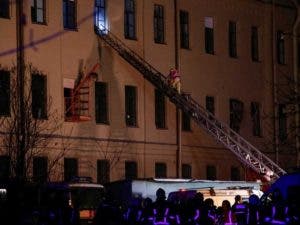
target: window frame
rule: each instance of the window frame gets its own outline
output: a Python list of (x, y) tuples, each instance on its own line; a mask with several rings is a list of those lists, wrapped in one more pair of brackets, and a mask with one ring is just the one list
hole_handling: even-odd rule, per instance
[(155, 124), (157, 129), (165, 129), (166, 127), (166, 99), (164, 94), (161, 90), (157, 89), (155, 89)]
[(277, 63), (283, 65), (285, 64), (285, 47), (284, 32), (280, 30), (278, 30), (276, 36), (277, 34), (276, 38), (277, 52)]
[[(31, 76), (31, 84), (32, 104), (31, 102), (32, 114), (33, 118), (38, 119), (47, 119), (47, 103), (48, 105), (47, 98), (47, 78), (45, 75), (38, 73), (32, 73)], [(35, 84), (33, 83), (38, 82)], [(37, 92), (36, 94), (34, 93)]]
[[(46, 24), (46, 0), (32, 0), (33, 5), (31, 5), (31, 22), (37, 24)], [(38, 12), (42, 12), (42, 21), (38, 21)], [(41, 1), (42, 3), (42, 7), (39, 7), (38, 5), (38, 1)]]
[[(0, 69), (0, 117), (3, 116), (10, 116), (11, 110), (10, 111), (11, 101), (11, 93), (10, 95), (11, 87), (10, 80), (11, 78), (10, 73), (9, 71)], [(8, 88), (4, 89), (6, 85), (7, 87)]]
[(104, 184), (110, 182), (110, 163), (108, 159), (101, 159), (97, 160), (97, 183), (102, 184)]
[(163, 162), (156, 162), (155, 165), (155, 178), (167, 178), (167, 164)]
[(66, 157), (68, 158), (64, 158), (64, 181), (69, 182), (67, 181), (71, 181), (74, 176), (78, 176), (78, 159), (76, 158), (70, 158)]
[[(214, 55), (214, 22), (213, 17), (205, 17), (205, 28), (204, 32), (205, 38), (204, 36), (205, 42), (205, 53)], [(211, 19), (211, 24), (208, 25), (209, 22), (210, 23), (209, 19), (210, 21)]]
[(257, 62), (259, 61), (259, 32), (258, 27), (254, 26), (252, 26), (251, 29), (251, 57), (252, 61)]
[(137, 121), (137, 87), (135, 86), (129, 85), (125, 85), (125, 118), (126, 126), (129, 127), (136, 127), (138, 126)]
[(228, 27), (228, 31), (229, 51), (229, 56), (232, 58), (237, 58), (237, 34), (236, 29), (237, 31), (237, 25), (235, 21), (229, 21)]
[(43, 157), (37, 156), (39, 157), (33, 157), (32, 166), (32, 177), (35, 182), (40, 183), (44, 183), (48, 181), (48, 159), (47, 157)]
[(124, 35), (125, 39), (136, 40), (136, 4), (135, 0), (124, 0)]
[(125, 179), (137, 179), (138, 177), (138, 166), (136, 161), (125, 161)]
[(108, 100), (108, 86), (106, 82), (95, 82), (95, 119), (96, 123), (105, 124), (109, 124), (109, 116), (108, 109), (109, 111)]
[[(95, 12), (94, 21), (96, 26), (101, 30), (105, 30), (106, 28), (106, 0), (96, 0), (95, 3)], [(103, 25), (104, 27), (99, 26), (99, 25)]]
[(0, 5), (0, 18), (9, 19), (10, 19), (10, 0), (5, 0), (5, 3), (4, 1), (0, 3), (3, 3), (3, 5)]
[[(64, 29), (73, 30), (77, 30), (77, 0), (63, 0), (63, 11), (62, 9), (63, 15), (63, 25)], [(71, 5), (74, 4), (73, 6)]]
[(189, 31), (189, 12), (184, 10), (180, 10), (179, 12), (180, 28), (180, 47), (183, 49), (188, 49), (190, 48)]
[(165, 42), (165, 27), (164, 10), (164, 5), (154, 4), (154, 15), (153, 19), (154, 33), (154, 42), (158, 44), (164, 44)]
[(253, 136), (260, 137), (261, 137), (261, 125), (260, 108), (261, 108), (259, 103), (257, 102), (251, 102), (250, 107), (250, 111), (252, 122), (253, 122), (252, 131)]

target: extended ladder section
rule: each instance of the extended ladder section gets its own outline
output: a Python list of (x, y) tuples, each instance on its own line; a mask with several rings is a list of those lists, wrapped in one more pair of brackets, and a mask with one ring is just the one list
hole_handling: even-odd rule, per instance
[(136, 69), (150, 82), (158, 89), (164, 93), (174, 104), (193, 119), (199, 126), (203, 128), (218, 141), (232, 151), (239, 159), (241, 161), (260, 175), (270, 181), (277, 178), (286, 173), (286, 172), (270, 159), (238, 134), (227, 125), (218, 120), (215, 116), (200, 105), (188, 95), (180, 94), (173, 88), (168, 85), (167, 77), (165, 76), (153, 67), (140, 56), (128, 47), (117, 37), (104, 27), (99, 28), (95, 26), (95, 31), (99, 38), (118, 52), (120, 56), (133, 66)]
[(65, 120), (68, 121), (73, 122), (88, 121), (91, 119), (90, 112), (90, 88), (92, 79), (96, 77), (97, 75), (95, 71), (99, 65), (99, 63), (96, 63), (88, 73), (79, 79), (72, 92), (68, 104), (65, 104), (69, 107), (66, 110), (66, 114)]

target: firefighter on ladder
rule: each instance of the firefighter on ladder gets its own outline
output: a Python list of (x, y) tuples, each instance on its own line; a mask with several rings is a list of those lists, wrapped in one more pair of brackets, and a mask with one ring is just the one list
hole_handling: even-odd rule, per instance
[(179, 94), (181, 93), (181, 82), (179, 73), (176, 69), (172, 68), (170, 70), (167, 78), (169, 85), (176, 89)]

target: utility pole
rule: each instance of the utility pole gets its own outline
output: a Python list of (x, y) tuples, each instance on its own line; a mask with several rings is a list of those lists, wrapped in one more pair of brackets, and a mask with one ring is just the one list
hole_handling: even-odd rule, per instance
[(25, 124), (24, 99), (24, 76), (25, 72), (24, 53), (24, 28), (25, 18), (23, 12), (23, 0), (16, 0), (16, 20), (17, 54), (17, 97), (18, 101), (17, 114), (17, 127), (18, 127), (17, 131), (16, 146), (17, 150), (16, 159), (16, 179), (21, 182), (25, 181), (26, 177), (25, 170), (25, 137), (26, 139)]

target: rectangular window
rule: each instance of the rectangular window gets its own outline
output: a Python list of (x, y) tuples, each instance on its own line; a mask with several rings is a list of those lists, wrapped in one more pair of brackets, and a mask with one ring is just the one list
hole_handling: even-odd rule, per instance
[(278, 64), (285, 64), (285, 48), (284, 33), (281, 31), (277, 31), (277, 60)]
[(233, 167), (235, 166), (231, 167), (231, 180), (234, 181), (239, 181), (241, 180), (240, 171), (238, 167)]
[(96, 123), (99, 123), (108, 124), (108, 111), (107, 92), (107, 84), (103, 82), (95, 82), (95, 115)]
[(230, 21), (229, 24), (228, 31), (229, 29), (228, 33), (229, 37), (228, 36), (229, 40), (229, 56), (235, 58), (237, 57), (237, 39), (236, 34), (237, 36), (236, 29), (236, 22)]
[(155, 178), (166, 178), (167, 176), (167, 167), (165, 163), (155, 163)]
[(78, 0), (63, 0), (63, 22), (64, 28), (69, 29), (75, 29), (77, 28), (76, 19), (77, 19), (76, 16), (77, 11), (76, 6), (76, 1)]
[(138, 175), (137, 177), (137, 163), (134, 161), (125, 161), (125, 179), (137, 179)]
[(72, 117), (72, 115), (74, 114), (73, 110), (74, 111), (72, 107), (72, 95), (73, 89), (71, 88), (64, 88), (64, 92), (65, 108), (65, 119)]
[(31, 85), (32, 93), (32, 112), (33, 118), (38, 119), (46, 119), (47, 117), (47, 83), (46, 76), (39, 74), (32, 74), (32, 81)]
[(188, 12), (180, 10), (180, 38), (181, 48), (188, 49), (189, 47), (189, 16)]
[(287, 139), (287, 120), (286, 105), (284, 104), (279, 104), (278, 108), (278, 112), (279, 134), (279, 140), (283, 142), (284, 141)]
[(125, 38), (130, 39), (136, 39), (136, 27), (135, 12), (135, 0), (125, 0), (124, 19), (124, 32)]
[(10, 71), (0, 70), (0, 116), (9, 116), (10, 114)]
[(161, 5), (154, 4), (154, 39), (155, 43), (160, 43), (160, 44), (164, 43), (165, 39), (164, 30), (164, 11), (164, 7)]
[(182, 178), (184, 179), (188, 179), (192, 178), (192, 169), (191, 165), (187, 164), (182, 164)]
[(252, 130), (254, 136), (256, 136), (260, 137), (261, 135), (261, 129), (260, 112), (260, 107), (259, 103), (255, 102), (251, 102), (251, 118), (253, 123)]
[(44, 24), (46, 22), (45, 19), (45, 0), (32, 0), (31, 3), (31, 21), (34, 23), (40, 23)]
[(259, 44), (258, 39), (259, 41), (258, 36), (258, 28), (254, 26), (251, 29), (251, 56), (253, 61), (259, 61)]
[(97, 183), (104, 184), (110, 182), (110, 164), (108, 160), (97, 160)]
[(206, 174), (207, 180), (216, 180), (217, 176), (216, 175), (216, 167), (213, 165), (207, 165), (206, 170)]
[(129, 126), (137, 126), (137, 102), (136, 87), (132, 86), (125, 86), (125, 117), (126, 125)]
[(156, 128), (166, 128), (165, 113), (165, 97), (162, 91), (155, 89), (155, 122)]
[(209, 54), (214, 54), (214, 29), (213, 18), (211, 17), (205, 17), (205, 52)]
[(215, 113), (215, 104), (214, 97), (212, 96), (206, 96), (206, 110), (207, 110), (214, 115)]
[(0, 180), (8, 180), (10, 176), (10, 157), (6, 155), (1, 155), (0, 158)]
[(0, 0), (0, 18), (9, 18), (9, 9), (10, 1), (8, 0)]
[(191, 120), (189, 115), (184, 112), (182, 112), (182, 130), (185, 131), (191, 131)]
[(106, 26), (106, 0), (95, 0), (95, 25), (101, 30), (105, 30)]
[(235, 132), (239, 133), (240, 129), (240, 127), (243, 117), (243, 109), (244, 107), (243, 102), (240, 101), (236, 99), (230, 99), (230, 128), (234, 130)]
[(48, 178), (48, 162), (47, 157), (34, 157), (33, 160), (33, 180), (38, 183), (43, 183), (47, 182)]
[(69, 182), (67, 181), (71, 181), (74, 177), (78, 176), (78, 160), (75, 158), (64, 158), (64, 181)]

